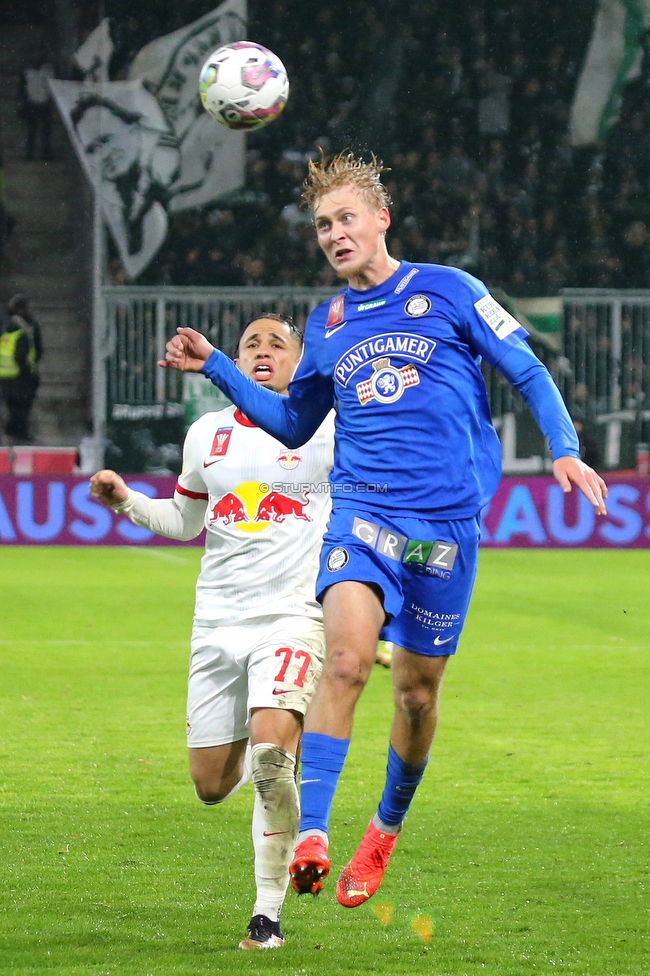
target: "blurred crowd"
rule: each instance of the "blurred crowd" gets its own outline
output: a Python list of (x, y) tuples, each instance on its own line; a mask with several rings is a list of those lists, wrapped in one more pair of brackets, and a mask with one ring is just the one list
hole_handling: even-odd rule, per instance
[[(458, 265), (514, 295), (554, 295), (563, 287), (650, 287), (650, 153), (650, 102), (644, 90), (650, 83), (650, 60), (646, 57), (641, 77), (626, 89), (620, 117), (603, 144), (572, 148), (567, 137), (570, 106), (592, 28), (594, 0), (498, 0), (492, 5), (470, 0), (463, 5), (417, 0), (405, 7), (391, 0), (380, 6), (364, 1), (354, 5), (332, 0), (316, 11), (297, 0), (269, 0), (263, 5), (251, 3), (249, 34), (278, 52), (287, 66), (293, 89), (283, 117), (248, 138), (246, 186), (215, 207), (175, 216), (167, 243), (140, 281), (190, 285), (331, 285), (333, 277), (317, 250), (308, 216), (298, 206), (306, 162), (321, 146), (330, 153), (346, 149), (380, 155), (390, 170), (385, 177), (394, 202), (390, 249), (396, 257)], [(113, 263), (114, 278), (120, 281), (120, 267)]]
[[(597, 0), (475, 0), (413, 0), (409, 3), (331, 0), (316, 7), (298, 0), (249, 0), (248, 36), (272, 48), (286, 63), (291, 83), (291, 99), (279, 120), (247, 137), (246, 183), (242, 189), (201, 210), (173, 213), (166, 243), (138, 279), (139, 284), (212, 285), (332, 285), (336, 282), (315, 244), (309, 216), (299, 207), (307, 160), (320, 150), (377, 153), (389, 169), (384, 178), (394, 201), (389, 246), (395, 257), (457, 265), (515, 296), (557, 294), (563, 286), (650, 288), (650, 45), (647, 34), (640, 39), (645, 53), (641, 75), (625, 89), (619, 118), (602, 143), (576, 148), (569, 143), (568, 126), (571, 105), (593, 27)], [(128, 0), (105, 0), (114, 46), (110, 78), (123, 78), (137, 52), (152, 39), (184, 25), (213, 8), (212, 0), (190, 0), (174, 7), (143, 0), (135, 16)], [(49, 154), (49, 135), (26, 84), (24, 102), (31, 127), (28, 154), (36, 149), (36, 127), (40, 125), (44, 157)], [(98, 23), (96, 5), (77, 0), (80, 39)], [(109, 268), (114, 284), (127, 279), (115, 253)]]

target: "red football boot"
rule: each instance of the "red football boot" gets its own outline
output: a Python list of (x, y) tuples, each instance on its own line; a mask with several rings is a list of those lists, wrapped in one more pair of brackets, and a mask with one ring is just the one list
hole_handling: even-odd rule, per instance
[(355, 854), (342, 871), (337, 883), (336, 896), (339, 903), (346, 907), (356, 907), (371, 898), (379, 887), (392, 852), (395, 846), (398, 835), (380, 832), (371, 820), (363, 838)]
[(289, 868), (291, 887), (298, 894), (310, 893), (317, 896), (323, 886), (323, 882), (329, 873), (330, 863), (326, 844), (320, 835), (311, 835), (296, 846), (294, 853), (294, 858)]

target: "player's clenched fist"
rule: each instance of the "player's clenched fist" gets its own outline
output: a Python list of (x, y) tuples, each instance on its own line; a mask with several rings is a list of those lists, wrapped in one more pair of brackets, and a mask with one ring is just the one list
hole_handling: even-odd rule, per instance
[(201, 333), (189, 328), (179, 328), (176, 335), (169, 340), (166, 345), (166, 359), (158, 361), (158, 365), (164, 368), (173, 368), (182, 371), (192, 371), (199, 372), (215, 348), (210, 343)]
[(108, 507), (113, 506), (125, 501), (128, 496), (128, 489), (123, 479), (115, 472), (108, 469), (104, 469), (92, 476), (90, 480), (90, 494), (100, 500)]

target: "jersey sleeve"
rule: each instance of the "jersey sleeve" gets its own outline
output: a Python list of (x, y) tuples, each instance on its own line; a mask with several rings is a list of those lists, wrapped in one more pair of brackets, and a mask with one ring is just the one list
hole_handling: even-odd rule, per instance
[(528, 346), (522, 342), (521, 346), (509, 349), (499, 362), (498, 368), (501, 373), (521, 394), (530, 408), (538, 425), (547, 439), (553, 460), (566, 456), (580, 457), (579, 440), (573, 423), (560, 393), (549, 372)]
[(525, 340), (528, 333), (489, 293), (484, 283), (461, 271), (458, 280), (458, 298), (459, 326), (470, 346), (505, 377), (523, 396), (548, 442), (553, 460), (563, 456), (580, 457), (579, 442), (573, 423), (559, 391), (545, 365), (539, 360)]
[(333, 384), (330, 378), (323, 377), (318, 371), (310, 348), (311, 344), (306, 340), (301, 361), (289, 386), (289, 395), (285, 396), (264, 388), (242, 373), (228, 357), (218, 350), (214, 350), (201, 371), (233, 401), (251, 421), (289, 448), (299, 448), (312, 437), (334, 404)]
[(130, 490), (126, 501), (114, 507), (116, 511), (127, 516), (133, 523), (166, 538), (182, 541), (189, 541), (197, 537), (203, 529), (206, 506), (206, 501), (188, 497), (176, 490), (172, 498), (152, 499), (140, 492)]
[(209, 496), (201, 474), (201, 458), (198, 423), (190, 427), (184, 443), (183, 452), (183, 469), (179, 477), (173, 498), (151, 499), (142, 493), (130, 490), (126, 501), (114, 507), (116, 511), (124, 514), (135, 524), (148, 529), (164, 537), (184, 541), (188, 541), (198, 536), (203, 529), (205, 512)]
[(176, 491), (186, 497), (208, 501), (208, 491), (203, 478), (203, 469), (202, 464), (203, 460), (200, 445), (199, 421), (191, 425), (186, 436), (183, 448), (183, 467), (176, 486)]
[(462, 337), (468, 343), (475, 353), (483, 357), (491, 366), (498, 368), (499, 362), (506, 354), (510, 348), (526, 345), (525, 340), (528, 334), (518, 321), (491, 296), (483, 282), (464, 272), (458, 270), (457, 275), (456, 308), (458, 316), (458, 327)]

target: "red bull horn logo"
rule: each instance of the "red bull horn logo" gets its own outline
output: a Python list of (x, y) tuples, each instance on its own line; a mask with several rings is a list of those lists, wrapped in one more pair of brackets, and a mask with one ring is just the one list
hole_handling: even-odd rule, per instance
[(224, 524), (228, 525), (233, 523), (249, 521), (244, 506), (240, 498), (236, 495), (230, 492), (221, 497), (213, 508), (211, 516), (211, 521), (216, 521), (223, 520)]
[(313, 521), (305, 511), (309, 503), (308, 491), (298, 498), (276, 491), (269, 490), (268, 486), (253, 482), (244, 482), (218, 499), (211, 512), (210, 521), (227, 525), (231, 525), (244, 532), (251, 533), (262, 531), (272, 523), (283, 524), (289, 517), (308, 522)]
[(283, 469), (291, 470), (296, 468), (302, 459), (300, 455), (296, 451), (292, 451), (287, 449), (278, 455), (278, 462)]

